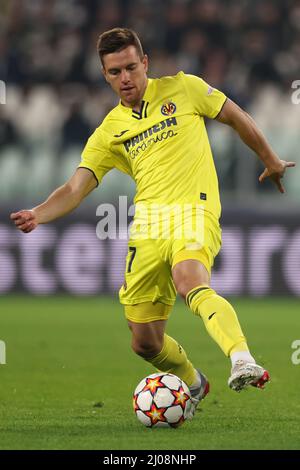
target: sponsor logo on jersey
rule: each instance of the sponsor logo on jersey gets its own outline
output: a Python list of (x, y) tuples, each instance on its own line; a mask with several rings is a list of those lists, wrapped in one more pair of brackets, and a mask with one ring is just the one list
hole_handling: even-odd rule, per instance
[(164, 103), (161, 108), (161, 113), (164, 115), (169, 116), (175, 113), (176, 109), (176, 105), (172, 102), (166, 102), (168, 103)]
[[(156, 143), (171, 137), (172, 137), (178, 134), (171, 129), (167, 129), (173, 126), (177, 126), (177, 121), (175, 117), (171, 117), (173, 118), (168, 118), (154, 125), (146, 130), (135, 136), (125, 141), (124, 144), (126, 151), (130, 153), (131, 158), (135, 158), (140, 152), (146, 150), (151, 144)], [(137, 149), (135, 147), (138, 145)]]

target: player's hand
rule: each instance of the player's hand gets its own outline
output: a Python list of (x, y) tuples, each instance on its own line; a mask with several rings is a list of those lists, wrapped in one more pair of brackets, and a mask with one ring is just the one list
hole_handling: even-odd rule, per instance
[(287, 168), (294, 167), (296, 166), (296, 163), (292, 162), (288, 162), (280, 159), (276, 168), (266, 168), (263, 172), (259, 177), (259, 182), (262, 183), (266, 178), (270, 178), (275, 184), (280, 192), (284, 194), (285, 190), (282, 184), (281, 179), (282, 179)]
[(18, 229), (25, 233), (29, 233), (30, 232), (36, 228), (38, 224), (36, 216), (32, 210), (22, 210), (17, 212), (10, 215), (10, 219), (14, 221), (14, 223)]

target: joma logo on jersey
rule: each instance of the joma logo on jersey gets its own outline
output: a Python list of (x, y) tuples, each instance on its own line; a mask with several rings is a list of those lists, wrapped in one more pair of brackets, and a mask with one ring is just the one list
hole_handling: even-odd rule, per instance
[(166, 102), (168, 103), (164, 103), (161, 108), (161, 112), (164, 116), (165, 115), (169, 116), (175, 113), (176, 109), (176, 105), (172, 102)]
[(177, 121), (175, 117), (172, 117), (160, 122), (161, 123), (155, 124), (155, 125), (139, 134), (124, 142), (124, 146), (125, 146), (127, 152), (132, 148), (145, 139), (149, 138), (148, 137), (161, 131), (168, 127), (177, 125)]

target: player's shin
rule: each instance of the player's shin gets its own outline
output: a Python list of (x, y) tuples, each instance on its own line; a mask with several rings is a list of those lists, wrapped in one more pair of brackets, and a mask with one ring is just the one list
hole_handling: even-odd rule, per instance
[(186, 304), (190, 307), (194, 314), (199, 315), (202, 319), (209, 334), (220, 347), (226, 356), (233, 356), (238, 358), (241, 355), (251, 362), (255, 362), (249, 352), (246, 340), (239, 323), (237, 316), (233, 307), (227, 300), (220, 296), (212, 289), (206, 286), (197, 286), (190, 291), (186, 296)]
[(151, 358), (147, 358), (147, 361), (160, 371), (167, 372), (171, 373), (177, 376), (185, 382), (189, 386), (193, 384), (196, 379), (196, 375), (194, 367), (188, 359), (186, 354), (183, 348), (171, 337), (165, 334), (164, 335), (164, 342), (163, 347), (159, 354)]

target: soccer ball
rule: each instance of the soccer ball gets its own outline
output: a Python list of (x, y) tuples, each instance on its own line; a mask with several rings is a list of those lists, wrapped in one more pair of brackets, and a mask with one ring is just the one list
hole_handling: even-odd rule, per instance
[(173, 374), (160, 372), (150, 375), (144, 378), (137, 386), (134, 392), (133, 399), (133, 406), (137, 417), (141, 423), (148, 427), (178, 427), (186, 420), (191, 408), (191, 395), (188, 387), (180, 378)]

